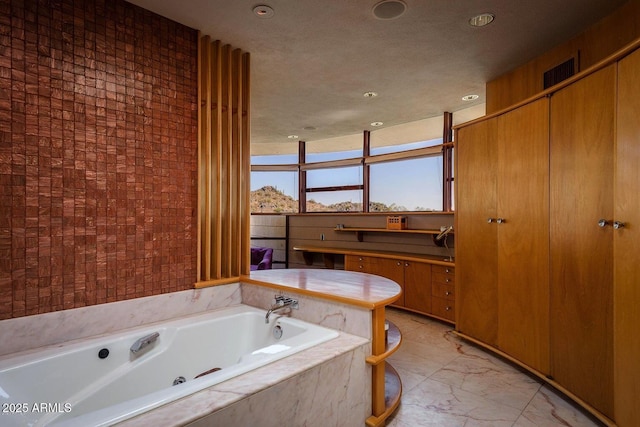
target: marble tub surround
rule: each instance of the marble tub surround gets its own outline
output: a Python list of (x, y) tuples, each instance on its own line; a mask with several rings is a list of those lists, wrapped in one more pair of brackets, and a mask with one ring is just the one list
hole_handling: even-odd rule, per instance
[(399, 409), (387, 422), (388, 427), (419, 427), (426, 426), (449, 427), (467, 426), (552, 427), (593, 427), (602, 425), (559, 393), (513, 365), (457, 337), (451, 330), (451, 326), (414, 314), (395, 309), (387, 309), (387, 317), (401, 329), (403, 336), (403, 345), (389, 359), (400, 375), (403, 385), (403, 393)]
[(361, 426), (371, 410), (370, 394), (371, 386), (370, 367), (365, 364), (365, 358), (368, 351), (368, 340), (341, 332), (337, 338), (191, 395), (119, 424), (123, 427), (147, 425), (180, 426), (250, 426), (257, 425), (264, 427), (288, 425), (323, 426)]
[(5, 320), (0, 321), (0, 356), (12, 353), (40, 348), (46, 346), (105, 334), (124, 329), (233, 305), (241, 304), (240, 283), (183, 291), (91, 306)]
[(288, 316), (319, 325), (365, 338), (371, 340), (371, 317), (370, 310), (364, 308), (342, 303), (330, 301), (324, 298), (310, 296), (298, 293), (294, 288), (286, 291), (248, 283), (241, 283), (242, 303), (266, 310), (272, 306), (275, 294), (281, 294), (298, 300), (299, 308), (291, 310), (286, 309), (272, 314), (272, 318), (282, 315)]
[[(289, 269), (287, 270), (270, 270), (254, 271), (248, 276), (244, 276), (240, 279), (245, 283), (259, 285), (279, 291), (295, 293), (324, 299), (330, 302), (352, 305), (369, 311), (369, 315), (364, 324), (369, 331), (370, 352), (365, 359), (371, 370), (371, 414), (364, 420), (367, 426), (382, 426), (399, 403), (402, 390), (400, 378), (392, 368), (387, 369), (386, 358), (400, 345), (400, 339), (388, 347), (385, 341), (385, 307), (400, 298), (402, 290), (398, 283), (380, 276), (350, 271), (301, 269)], [(387, 384), (396, 384), (387, 388)]]

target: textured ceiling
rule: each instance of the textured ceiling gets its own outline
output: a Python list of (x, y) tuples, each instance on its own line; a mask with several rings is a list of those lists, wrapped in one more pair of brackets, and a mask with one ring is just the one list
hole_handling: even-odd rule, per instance
[[(405, 0), (407, 11), (392, 21), (374, 18), (372, 9), (380, 0), (265, 0), (261, 2), (242, 0), (129, 0), (135, 4), (193, 28), (251, 54), (252, 90), (252, 144), (287, 143), (287, 135), (295, 134), (302, 140), (311, 141), (362, 133), (374, 121), (382, 121), (386, 127), (442, 115), (445, 110), (452, 112), (485, 102), (485, 83), (533, 58), (554, 46), (578, 34), (622, 4), (623, 0)], [(474, 28), (468, 25), (469, 17), (489, 11), (497, 18), (485, 28)], [(258, 18), (251, 10), (258, 4), (268, 4), (276, 13), (269, 19)], [(481, 98), (470, 103), (460, 100), (466, 94), (478, 94)], [(371, 99), (363, 96), (365, 91), (376, 91), (380, 95)]]

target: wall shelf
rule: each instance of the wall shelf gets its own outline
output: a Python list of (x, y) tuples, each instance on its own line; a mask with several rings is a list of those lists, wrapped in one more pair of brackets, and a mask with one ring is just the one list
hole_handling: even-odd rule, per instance
[[(352, 232), (356, 233), (357, 241), (362, 242), (364, 237), (364, 233), (385, 233), (408, 234), (415, 234), (430, 235), (434, 237), (434, 243), (435, 241), (435, 236), (441, 233), (441, 230), (431, 229), (398, 229), (376, 228), (345, 227), (336, 227), (333, 231), (340, 232)], [(449, 234), (455, 234), (452, 230)]]

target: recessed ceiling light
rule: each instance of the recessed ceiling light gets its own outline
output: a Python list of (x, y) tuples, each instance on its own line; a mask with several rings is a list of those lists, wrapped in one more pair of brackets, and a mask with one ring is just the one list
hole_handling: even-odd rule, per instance
[(275, 13), (273, 9), (269, 6), (265, 5), (258, 5), (253, 8), (253, 13), (258, 17), (264, 19), (273, 17)]
[(406, 10), (407, 6), (403, 1), (397, 0), (383, 0), (376, 4), (373, 8), (373, 15), (377, 18), (383, 20), (387, 20), (394, 19), (402, 15)]
[(377, 97), (378, 95), (378, 93), (373, 91), (368, 91), (364, 93), (363, 96), (367, 98)]
[(371, 123), (371, 126), (378, 127), (383, 125), (383, 122), (377, 121)]
[(475, 16), (470, 19), (469, 20), (469, 24), (474, 27), (482, 27), (492, 23), (496, 16), (490, 13), (484, 13)]
[(479, 95), (473, 94), (469, 95), (467, 95), (462, 97), (462, 100), (465, 101), (471, 101), (475, 100), (479, 98)]
[(300, 137), (297, 135), (288, 135), (287, 138), (290, 139), (297, 139)]

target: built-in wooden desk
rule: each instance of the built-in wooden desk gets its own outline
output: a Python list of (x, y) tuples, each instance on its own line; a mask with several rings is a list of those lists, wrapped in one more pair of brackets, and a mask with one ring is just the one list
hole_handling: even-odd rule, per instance
[(335, 262), (333, 255), (375, 256), (391, 259), (404, 260), (418, 262), (423, 262), (450, 267), (454, 267), (454, 261), (446, 257), (411, 253), (385, 251), (344, 248), (317, 246), (309, 246), (301, 245), (299, 246), (294, 246), (293, 250), (302, 252), (303, 257), (307, 265), (313, 265), (313, 254), (318, 253), (323, 255), (325, 267), (330, 268), (334, 268)]
[(366, 362), (372, 367), (372, 414), (366, 421), (367, 426), (382, 426), (399, 404), (402, 390), (401, 381), (397, 372), (385, 360), (400, 347), (401, 333), (394, 324), (389, 325), (388, 339), (385, 341), (385, 307), (398, 299), (401, 295), (401, 287), (395, 282), (384, 277), (339, 270), (287, 269), (266, 270), (252, 271), (249, 276), (243, 276), (242, 281), (280, 290), (294, 292), (370, 309), (372, 330), (371, 355), (366, 358)]

